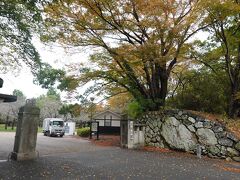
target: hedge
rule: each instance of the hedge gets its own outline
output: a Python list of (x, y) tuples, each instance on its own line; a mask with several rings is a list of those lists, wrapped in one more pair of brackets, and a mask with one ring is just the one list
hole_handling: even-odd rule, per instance
[(77, 130), (77, 135), (81, 136), (82, 137), (88, 137), (90, 134), (90, 128), (88, 127), (84, 127), (86, 128), (81, 128)]

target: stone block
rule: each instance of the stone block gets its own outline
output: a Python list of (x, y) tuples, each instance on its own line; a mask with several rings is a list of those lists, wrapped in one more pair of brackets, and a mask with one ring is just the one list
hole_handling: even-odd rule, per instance
[(223, 127), (219, 126), (213, 126), (212, 129), (215, 133), (218, 133), (223, 131)]
[(237, 162), (240, 162), (240, 157), (239, 156), (237, 157), (232, 157), (233, 160)]
[(226, 132), (225, 131), (221, 131), (223, 132), (215, 133), (215, 134), (218, 139), (223, 138), (227, 137), (226, 136)]
[(157, 142), (160, 142), (161, 141), (161, 137), (159, 136), (156, 137)]
[(239, 152), (240, 150), (240, 140), (235, 146), (235, 147)]
[(227, 138), (222, 138), (218, 140), (218, 143), (221, 145), (231, 147), (233, 145), (233, 141)]
[(150, 131), (151, 136), (152, 135), (154, 134), (154, 133), (152, 129)]
[(227, 155), (231, 157), (238, 156), (239, 156), (239, 151), (238, 151), (235, 149), (228, 147), (227, 148)]
[(209, 128), (209, 130), (212, 126), (210, 121), (204, 121), (203, 124), (204, 128)]
[(193, 125), (197, 128), (203, 128), (203, 122), (197, 122)]
[(210, 146), (209, 148), (208, 146), (208, 151), (213, 155), (218, 155), (220, 153), (220, 149), (219, 149), (215, 146)]
[(157, 127), (158, 126), (158, 122), (157, 121), (153, 121), (153, 128)]
[(189, 121), (194, 124), (196, 121), (194, 118), (190, 117), (188, 117), (188, 121)]
[(183, 111), (179, 111), (178, 114), (180, 116), (184, 115), (183, 114)]
[(216, 125), (214, 121), (210, 121), (212, 127)]
[(239, 141), (238, 140), (234, 134), (229, 132), (227, 132), (226, 135), (226, 137), (234, 141), (235, 142)]
[(156, 121), (157, 119), (157, 122), (161, 122), (162, 121), (162, 117), (157, 117)]
[(150, 130), (149, 126), (146, 126), (145, 131), (147, 134)]
[(181, 118), (183, 120), (188, 120), (188, 116), (186, 115), (182, 115)]
[(205, 121), (205, 119), (201, 117), (197, 116), (196, 119), (196, 121), (200, 121), (201, 122)]
[(225, 156), (227, 153), (226, 147), (225, 146), (221, 146), (220, 154)]
[(159, 120), (157, 125), (159, 129), (160, 127), (161, 129), (162, 122), (160, 121)]
[(173, 116), (178, 120), (182, 119), (181, 118), (181, 116), (177, 115)]
[(155, 137), (151, 139), (151, 142), (156, 143), (157, 141)]
[(154, 128), (152, 123), (149, 123), (148, 126), (152, 131)]
[(153, 146), (154, 148), (155, 143), (149, 142), (151, 143), (148, 143), (149, 146)]
[(217, 143), (217, 138), (216, 138), (214, 133), (211, 129), (199, 128), (196, 133), (197, 137), (198, 135), (199, 142), (200, 142), (205, 145), (216, 145)]
[(151, 139), (147, 137), (145, 138), (145, 142), (146, 144), (150, 143), (150, 141)]
[(232, 158), (228, 157), (227, 156), (226, 161), (231, 162), (232, 160)]
[(156, 126), (154, 129), (154, 133), (157, 134), (159, 132), (159, 128)]
[(195, 133), (196, 131), (193, 125), (190, 125), (186, 127), (192, 132)]
[(210, 153), (206, 154), (209, 156), (207, 157), (214, 158), (219, 158), (217, 156)]

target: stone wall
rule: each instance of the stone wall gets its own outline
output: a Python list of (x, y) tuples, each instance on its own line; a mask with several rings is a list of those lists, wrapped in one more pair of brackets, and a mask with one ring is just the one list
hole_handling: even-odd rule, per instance
[(193, 114), (187, 111), (177, 110), (169, 110), (165, 111), (161, 111), (149, 112), (144, 115), (137, 120), (146, 125), (145, 130), (145, 144), (151, 146), (167, 148), (194, 153), (196, 153), (196, 149), (197, 145), (201, 145), (202, 149), (202, 154), (211, 157), (232, 159), (236, 161), (240, 161), (240, 142), (238, 138), (232, 133), (227, 131), (225, 126), (217, 122), (211, 121), (202, 117)]

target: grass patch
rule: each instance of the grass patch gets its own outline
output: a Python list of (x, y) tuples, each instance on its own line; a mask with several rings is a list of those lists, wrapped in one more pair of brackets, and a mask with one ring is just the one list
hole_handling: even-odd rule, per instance
[(0, 132), (15, 132), (16, 131), (16, 127), (15, 126), (12, 130), (12, 127), (8, 126), (6, 130), (5, 128), (5, 124), (0, 124)]
[[(0, 132), (16, 132), (16, 128), (15, 126), (12, 130), (12, 127), (8, 126), (6, 130), (5, 128), (5, 124), (0, 124)], [(42, 132), (42, 128), (40, 127), (38, 127), (38, 133), (41, 133)]]

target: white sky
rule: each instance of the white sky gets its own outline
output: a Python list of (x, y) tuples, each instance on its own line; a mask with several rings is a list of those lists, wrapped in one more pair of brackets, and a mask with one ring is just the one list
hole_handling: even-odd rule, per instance
[[(20, 90), (29, 98), (37, 97), (43, 94), (46, 94), (47, 90), (43, 89), (39, 86), (33, 84), (33, 76), (30, 71), (29, 67), (24, 67), (20, 72), (18, 75), (15, 75), (11, 72), (10, 72), (6, 74), (1, 74), (0, 72), (0, 76), (4, 81), (3, 87), (0, 89), (0, 93), (5, 94), (12, 94), (12, 93), (14, 89), (18, 89)], [(67, 54), (65, 50), (63, 48), (57, 47), (56, 46), (52, 47), (46, 46), (42, 44), (36, 39), (35, 38), (34, 43), (40, 54), (43, 61), (48, 63), (55, 67), (56, 68), (60, 68), (64, 67), (64, 65), (69, 63), (72, 62), (82, 62), (86, 61), (88, 57), (88, 53), (80, 52), (73, 54)], [(66, 93), (60, 93), (63, 95)]]

